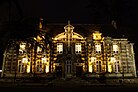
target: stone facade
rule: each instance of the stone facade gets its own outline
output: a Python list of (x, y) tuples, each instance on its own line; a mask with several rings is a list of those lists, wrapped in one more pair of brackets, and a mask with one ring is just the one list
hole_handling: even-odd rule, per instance
[[(138, 76), (136, 74), (135, 59), (134, 55), (135, 56), (133, 48), (133, 43), (129, 42), (127, 38), (121, 38), (103, 37), (102, 32), (101, 34), (99, 30), (94, 30), (90, 36), (86, 37), (85, 37), (75, 32), (74, 33), (75, 27), (68, 22), (68, 24), (64, 26), (64, 32), (62, 32), (53, 37), (48, 38), (47, 34), (46, 29), (42, 29), (42, 25), (40, 21), (39, 27), (40, 33), (35, 37), (25, 38), (27, 39), (21, 40), (13, 39), (9, 40), (9, 42), (5, 50), (4, 55), (3, 62), (2, 77), (32, 77), (37, 76), (42, 77), (46, 77), (50, 74), (56, 74), (57, 77), (80, 77), (84, 75), (87, 75), (87, 77), (98, 77), (102, 75), (106, 76), (107, 77), (129, 77), (133, 78)], [(80, 26), (82, 25), (77, 25)]]

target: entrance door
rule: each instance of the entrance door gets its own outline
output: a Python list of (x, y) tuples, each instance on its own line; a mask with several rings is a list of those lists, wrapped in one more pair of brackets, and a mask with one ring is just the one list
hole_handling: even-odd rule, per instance
[(82, 73), (82, 66), (76, 66), (76, 77), (81, 77)]
[(56, 73), (57, 77), (62, 77), (62, 66), (56, 66)]

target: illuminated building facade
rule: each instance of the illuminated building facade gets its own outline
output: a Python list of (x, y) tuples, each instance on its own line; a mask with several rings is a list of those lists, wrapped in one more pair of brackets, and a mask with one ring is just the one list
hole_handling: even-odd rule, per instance
[[(89, 77), (97, 77), (102, 74), (103, 74), (107, 77), (137, 77), (136, 74), (135, 60), (133, 46), (134, 44), (129, 42), (127, 38), (121, 38), (103, 37), (102, 33), (96, 30), (93, 31), (92, 34), (87, 37), (85, 37), (75, 32), (74, 33), (75, 28), (73, 25), (72, 26), (68, 20), (68, 24), (63, 26), (63, 31), (62, 32), (57, 34), (53, 37), (50, 37), (47, 41), (46, 36), (47, 34), (46, 29), (42, 29), (42, 25), (41, 21), (39, 25), (40, 33), (35, 37), (31, 37), (23, 40), (11, 39), (4, 52), (3, 65), (2, 77), (32, 77), (36, 76), (43, 77), (47, 77), (48, 74), (56, 74), (57, 77), (69, 77), (73, 76), (75, 77), (79, 77), (85, 74), (89, 74)], [(50, 28), (48, 25), (46, 26)]]

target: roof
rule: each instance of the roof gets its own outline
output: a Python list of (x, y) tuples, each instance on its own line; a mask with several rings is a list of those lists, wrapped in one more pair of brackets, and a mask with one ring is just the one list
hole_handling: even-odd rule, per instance
[[(74, 28), (74, 30), (73, 31), (83, 36), (83, 37), (87, 37), (91, 36), (91, 34), (95, 31), (100, 31), (103, 35), (104, 37), (109, 36), (109, 37), (113, 37), (118, 38), (116, 37), (121, 37), (121, 33), (119, 32), (115, 29), (114, 29), (112, 25), (106, 24), (71, 24)], [(60, 24), (46, 24), (46, 27), (48, 31), (49, 32), (51, 37), (54, 37), (59, 34), (66, 31), (65, 30), (64, 27), (68, 24), (62, 24), (58, 23)]]

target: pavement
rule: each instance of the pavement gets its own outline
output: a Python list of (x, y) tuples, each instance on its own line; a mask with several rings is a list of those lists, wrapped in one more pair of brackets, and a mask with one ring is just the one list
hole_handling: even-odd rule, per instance
[(19, 80), (17, 81), (7, 79), (5, 80), (0, 80), (0, 92), (12, 92), (10, 91), (17, 92), (27, 92), (25, 91), (31, 92), (29, 91), (33, 92), (35, 91), (39, 92), (40, 91), (53, 92), (57, 91), (62, 92), (62, 91), (67, 92), (77, 92), (82, 91), (80, 92), (101, 91), (109, 91), (113, 92), (120, 91), (124, 92), (129, 91), (138, 91), (138, 84), (136, 83), (130, 83), (132, 84), (126, 83), (121, 83), (123, 84), (115, 83), (111, 83), (113, 84), (107, 83), (101, 83), (94, 81), (90, 81), (82, 80), (81, 78), (77, 78), (67, 79), (69, 80), (62, 78), (58, 78), (50, 81), (46, 80), (40, 81), (35, 81), (35, 82), (31, 80), (30, 82), (30, 80), (22, 81)]

